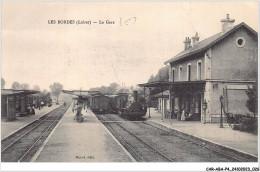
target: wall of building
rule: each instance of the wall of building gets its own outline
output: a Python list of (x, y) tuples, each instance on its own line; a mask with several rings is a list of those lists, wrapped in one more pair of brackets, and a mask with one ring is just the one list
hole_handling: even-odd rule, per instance
[(1, 99), (1, 116), (2, 118), (7, 116), (7, 96), (3, 96), (2, 94)]
[(21, 114), (25, 114), (26, 112), (27, 99), (25, 95), (21, 95), (20, 100), (21, 105), (20, 108), (21, 106), (20, 112)]
[[(201, 64), (201, 79), (199, 80), (204, 80), (205, 78), (205, 59), (203, 55), (195, 55), (192, 57), (188, 59), (190, 60), (183, 61), (179, 62), (181, 61), (173, 62), (173, 64), (171, 66), (171, 71), (170, 75), (169, 75), (171, 79), (170, 79), (172, 82), (172, 71), (174, 68), (174, 80), (175, 82), (182, 81), (188, 81), (187, 72), (188, 71), (187, 68), (188, 66), (186, 65), (190, 64), (191, 66), (191, 81), (197, 81), (197, 64), (200, 60)], [(179, 80), (179, 67), (182, 66), (182, 70), (181, 75)]]
[[(209, 107), (210, 107), (209, 111), (210, 119), (211, 120), (207, 122), (219, 122), (220, 120), (221, 109), (220, 98), (221, 94), (224, 98), (224, 103), (225, 109), (227, 113), (240, 114), (244, 114), (242, 115), (248, 114), (246, 113), (253, 114), (247, 109), (246, 104), (247, 96), (245, 92), (245, 91), (247, 87), (247, 83), (231, 83), (211, 82), (211, 94), (210, 92), (211, 97)], [(227, 94), (223, 93), (225, 92), (227, 88)], [(224, 114), (223, 112), (223, 117), (225, 117)]]
[(6, 105), (6, 114), (7, 112), (6, 116), (8, 120), (12, 120), (16, 118), (16, 114), (17, 112), (15, 107), (16, 105), (15, 100), (15, 96), (13, 95), (9, 95), (11, 96), (7, 96), (6, 102), (8, 103), (4, 105)]
[[(257, 48), (257, 40), (253, 34), (246, 29), (247, 28), (242, 27), (212, 47), (211, 79), (235, 80), (256, 80), (257, 68), (257, 59), (258, 55)], [(245, 40), (245, 45), (242, 47), (237, 47), (236, 41), (239, 37), (243, 37)]]

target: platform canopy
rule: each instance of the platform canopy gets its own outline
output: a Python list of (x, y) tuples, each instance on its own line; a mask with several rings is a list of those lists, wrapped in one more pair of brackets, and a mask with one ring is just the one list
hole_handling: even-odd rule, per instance
[(84, 98), (87, 98), (93, 96), (99, 95), (103, 95), (101, 92), (97, 91), (80, 90), (62, 90), (62, 92), (67, 94), (74, 95), (79, 97), (80, 96)]
[(206, 81), (181, 81), (177, 82), (161, 81), (157, 81), (155, 82), (151, 82), (142, 84), (138, 84), (139, 87), (154, 88), (158, 88), (164, 91), (167, 89), (181, 88), (194, 87), (203, 87), (205, 85)]
[(177, 82), (161, 81), (155, 81), (157, 82), (152, 82), (140, 84), (137, 85), (140, 87), (165, 87), (170, 86), (185, 85), (196, 85), (203, 84), (207, 81), (181, 81)]
[(147, 88), (152, 89), (151, 92), (152, 95), (160, 94), (165, 91), (168, 90), (169, 90), (172, 92), (178, 93), (181, 92), (190, 92), (198, 90), (202, 91), (204, 90), (206, 81), (205, 80), (203, 81), (183, 81), (175, 82), (163, 81), (149, 82), (151, 83), (138, 84), (139, 87)]
[(5, 95), (3, 96), (10, 95), (15, 95), (20, 94), (27, 95), (39, 93), (39, 91), (33, 90), (20, 90), (6, 89), (1, 89), (1, 95)]
[(152, 82), (140, 84), (137, 85), (140, 87), (165, 87), (170, 85), (170, 82), (168, 81), (155, 81), (157, 82)]
[(157, 98), (168, 98), (169, 96), (169, 90), (168, 90), (161, 92), (155, 95), (153, 95)]

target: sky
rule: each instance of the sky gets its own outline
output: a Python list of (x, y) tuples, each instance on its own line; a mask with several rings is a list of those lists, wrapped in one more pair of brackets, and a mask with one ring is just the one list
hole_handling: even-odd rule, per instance
[[(244, 22), (258, 32), (258, 2), (2, 2), (2, 39), (1, 62), (1, 75), (6, 81), (5, 88), (11, 88), (12, 82), (28, 83), (31, 88), (35, 85), (39, 85), (41, 89), (49, 89), (49, 85), (55, 82), (60, 82), (67, 89), (89, 89), (93, 87), (108, 86), (111, 82), (124, 83), (127, 87), (147, 82), (150, 76), (156, 74), (160, 68), (164, 66), (164, 62), (171, 58), (184, 49), (184, 37), (193, 37), (197, 31), (201, 40), (220, 32), (221, 28), (220, 20), (225, 18), (228, 13), (231, 19), (235, 19), (235, 25)], [(91, 21), (91, 25), (85, 24), (58, 24), (58, 20)], [(100, 20), (106, 22), (107, 19), (115, 24), (98, 24)], [(55, 20), (56, 24), (49, 24), (51, 20)]]

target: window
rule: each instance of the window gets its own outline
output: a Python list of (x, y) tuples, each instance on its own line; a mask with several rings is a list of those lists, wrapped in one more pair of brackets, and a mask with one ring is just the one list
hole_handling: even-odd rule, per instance
[(236, 40), (236, 45), (241, 48), (244, 47), (245, 43), (245, 39), (242, 37), (238, 37)]
[(197, 62), (197, 80), (201, 80), (201, 60)]
[(187, 66), (187, 80), (190, 81), (191, 81), (191, 66), (190, 62)]
[(179, 81), (181, 81), (182, 73), (182, 66), (180, 66), (179, 69)]
[(172, 80), (174, 83), (174, 78), (175, 70), (174, 68), (172, 71)]

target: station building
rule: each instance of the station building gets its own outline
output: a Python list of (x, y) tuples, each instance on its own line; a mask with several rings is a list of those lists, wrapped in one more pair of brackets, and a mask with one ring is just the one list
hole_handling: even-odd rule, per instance
[(33, 100), (31, 96), (30, 95), (37, 93), (38, 93), (38, 91), (30, 90), (21, 90), (5, 89), (1, 89), (1, 116), (2, 120), (13, 120), (15, 119), (17, 115), (23, 115), (27, 114), (26, 109), (29, 103), (32, 107)]
[(197, 115), (199, 120), (203, 121), (202, 106), (203, 101), (207, 101), (206, 118), (206, 122), (219, 122), (221, 110), (220, 103), (220, 96), (224, 96), (224, 107), (226, 112), (243, 114), (250, 113), (246, 106), (246, 102), (247, 96), (245, 90), (257, 81), (258, 37), (258, 33), (251, 28), (246, 23), (241, 23), (235, 26), (234, 25), (235, 20), (229, 18), (228, 14), (226, 19), (221, 20), (221, 32), (214, 35), (200, 42), (198, 33), (191, 39), (187, 37), (184, 42), (184, 50), (172, 58), (165, 62), (165, 64), (169, 64), (170, 68), (169, 73), (170, 82), (176, 83), (171, 86), (170, 93), (171, 109), (177, 111), (181, 109), (185, 109), (189, 113)]
[(168, 89), (169, 93), (170, 111), (173, 113), (181, 112), (184, 108), (187, 113), (194, 115), (194, 120), (199, 120), (203, 122), (204, 118), (202, 106), (205, 101), (207, 105), (205, 118), (206, 122), (219, 122), (221, 110), (220, 96), (223, 97), (225, 111), (229, 113), (238, 114), (245, 114), (250, 113), (246, 106), (247, 95), (245, 91), (255, 83), (257, 82), (257, 70), (258, 48), (258, 33), (246, 24), (243, 22), (235, 26), (234, 25), (235, 20), (229, 18), (229, 14), (225, 19), (221, 20), (221, 32), (199, 42), (199, 34), (197, 33), (192, 38), (186, 37), (184, 41), (184, 50), (178, 54), (166, 61), (165, 64), (169, 66), (169, 82), (158, 82), (142, 84), (138, 85), (142, 87), (159, 87), (163, 90)]

